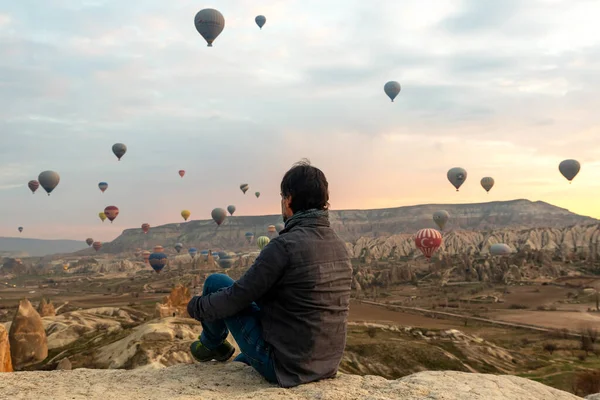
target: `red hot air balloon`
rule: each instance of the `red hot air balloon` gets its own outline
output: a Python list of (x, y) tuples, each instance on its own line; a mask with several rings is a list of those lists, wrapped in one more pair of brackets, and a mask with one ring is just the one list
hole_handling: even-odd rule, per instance
[(36, 180), (32, 180), (28, 182), (28, 186), (32, 193), (33, 195), (37, 189), (38, 189), (40, 185), (38, 181)]
[(98, 241), (97, 241), (93, 243), (92, 247), (97, 251), (102, 247), (102, 243)]
[(106, 216), (111, 222), (112, 223), (114, 219), (118, 216), (119, 212), (119, 209), (115, 206), (109, 206), (104, 209), (104, 213)]
[(145, 235), (146, 234), (149, 232), (150, 226), (148, 223), (143, 223), (141, 227), (141, 228)]
[(185, 170), (179, 170), (178, 172), (181, 178), (183, 178), (186, 172)]
[(442, 243), (442, 236), (440, 232), (435, 229), (427, 228), (418, 231), (415, 237), (415, 245), (425, 256), (429, 260), (435, 251), (439, 248)]

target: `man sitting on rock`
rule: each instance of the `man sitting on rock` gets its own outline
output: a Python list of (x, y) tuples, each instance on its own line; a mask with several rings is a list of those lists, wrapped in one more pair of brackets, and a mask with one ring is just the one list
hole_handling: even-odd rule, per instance
[(202, 296), (193, 297), (187, 307), (190, 316), (202, 322), (203, 332), (191, 346), (191, 352), (197, 361), (226, 361), (232, 357), (235, 349), (226, 339), (230, 331), (242, 352), (234, 360), (250, 365), (268, 381), (284, 387), (290, 387), (335, 376), (340, 363), (345, 345), (352, 272), (351, 262), (345, 244), (330, 227), (328, 212), (328, 183), (323, 172), (305, 160), (291, 167), (281, 181), (281, 205), (285, 228), (262, 251), (248, 271), (237, 282), (223, 274), (211, 274), (204, 283)]

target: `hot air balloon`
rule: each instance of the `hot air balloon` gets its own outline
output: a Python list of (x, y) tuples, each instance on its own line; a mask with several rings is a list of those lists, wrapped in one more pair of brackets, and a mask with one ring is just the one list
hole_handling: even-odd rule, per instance
[(429, 260), (435, 251), (439, 248), (442, 243), (442, 236), (440, 232), (434, 229), (426, 228), (418, 231), (415, 237), (415, 245), (423, 254)]
[(181, 178), (183, 178), (186, 172), (184, 171), (186, 170), (179, 170), (178, 172)]
[(141, 226), (142, 232), (143, 230), (144, 234), (147, 234), (149, 232), (150, 226), (148, 223), (143, 223)]
[(137, 249), (135, 250), (134, 254), (136, 258), (141, 256), (142, 252), (143, 251), (139, 248), (135, 248)]
[(188, 250), (188, 254), (190, 255), (192, 259), (194, 259), (197, 253), (197, 249), (194, 247), (193, 247)]
[(153, 247), (153, 252), (155, 253), (159, 253), (164, 252), (164, 247), (161, 245), (157, 245)]
[(40, 185), (38, 181), (36, 180), (31, 180), (28, 182), (28, 186), (32, 193), (33, 195), (37, 189), (38, 189)]
[(39, 183), (49, 195), (56, 187), (60, 183), (60, 178), (59, 174), (53, 171), (44, 171), (38, 175), (38, 181)]
[(285, 224), (283, 223), (277, 223), (279, 224), (275, 224), (275, 227), (278, 233), (279, 233), (283, 230), (285, 229)]
[(102, 192), (106, 192), (104, 191), (108, 188), (108, 184), (105, 182), (100, 182), (98, 185), (98, 186), (101, 191)]
[(167, 264), (168, 258), (166, 254), (161, 252), (157, 252), (150, 254), (148, 260), (150, 265), (154, 270), (155, 272), (160, 273), (160, 272)]
[(246, 232), (245, 237), (248, 243), (251, 243), (253, 238), (254, 238), (254, 233), (250, 232)]
[(440, 210), (433, 213), (433, 220), (438, 226), (441, 230), (443, 230), (445, 226), (445, 225), (449, 218), (449, 213), (444, 210)]
[(451, 168), (447, 173), (447, 178), (456, 189), (456, 191), (459, 191), (459, 187), (463, 184), (467, 177), (467, 173), (465, 169), (458, 167), (454, 167), (456, 168)]
[(266, 236), (261, 236), (256, 239), (256, 242), (260, 250), (264, 249), (264, 248), (270, 241), (270, 239)]
[(393, 102), (396, 97), (400, 92), (401, 91), (401, 87), (399, 83), (395, 81), (388, 81), (384, 86), (384, 91), (386, 94), (391, 100)]
[(489, 194), (489, 192), (492, 188), (493, 187), (495, 182), (493, 178), (491, 177), (485, 177), (481, 179), (481, 185)]
[(236, 210), (236, 209), (235, 205), (230, 205), (227, 207), (227, 211), (228, 211), (230, 215), (233, 215)]
[(112, 146), (112, 150), (115, 155), (118, 158), (119, 162), (122, 157), (123, 157), (127, 150), (127, 146), (125, 144), (121, 143), (116, 143)]
[(256, 199), (257, 198), (261, 197), (260, 196), (260, 192), (255, 192)]
[(276, 232), (276, 228), (275, 225), (269, 225), (267, 229), (268, 233), (274, 233)]
[(183, 216), (184, 221), (188, 221), (186, 220), (190, 217), (191, 213), (189, 210), (182, 210), (181, 213), (182, 218)]
[(266, 22), (266, 18), (262, 15), (259, 15), (255, 17), (255, 21), (257, 25), (258, 25), (261, 30), (262, 28)]
[(240, 185), (240, 188), (244, 194), (246, 193), (249, 188), (249, 185), (245, 183)]
[(104, 212), (100, 212), (98, 215), (102, 222), (104, 222), (106, 219), (107, 218)]
[(96, 250), (94, 251), (99, 251), (102, 246), (102, 243), (98, 241), (94, 242), (93, 241), (92, 247)]
[(23, 227), (18, 227), (18, 231), (21, 233), (23, 231)]
[(195, 26), (199, 34), (207, 41), (208, 47), (212, 47), (213, 42), (220, 34), (224, 30), (225, 21), (223, 15), (218, 11), (214, 9), (202, 9), (195, 15), (194, 22)]
[(234, 265), (235, 259), (236, 254), (232, 252), (220, 252), (219, 255), (219, 260), (218, 262), (220, 267), (224, 269), (230, 268)]
[(151, 254), (151, 252), (146, 250), (142, 252), (142, 258), (143, 258), (145, 263), (148, 264), (149, 264), (149, 258)]
[(580, 170), (580, 164), (577, 160), (571, 159), (562, 161), (559, 165), (559, 170), (562, 175), (570, 182), (576, 177)]
[(183, 244), (179, 243), (176, 243), (174, 246), (174, 247), (178, 254), (179, 252), (180, 254), (181, 249), (183, 248)]
[(119, 214), (119, 209), (115, 206), (108, 206), (104, 209), (104, 213), (106, 217), (107, 218), (112, 222)]
[(219, 226), (222, 224), (226, 217), (226, 213), (224, 209), (220, 208), (216, 208), (212, 210), (211, 215), (213, 219)]
[(68, 263), (64, 263), (63, 266), (63, 270), (66, 271), (69, 269), (69, 265)]
[(86, 241), (85, 241), (88, 246), (91, 246), (93, 244), (94, 240), (91, 238), (87, 238)]
[(503, 256), (511, 254), (512, 252), (511, 248), (506, 244), (502, 243), (495, 243), (497, 244), (492, 244), (489, 249), (490, 254), (496, 256)]

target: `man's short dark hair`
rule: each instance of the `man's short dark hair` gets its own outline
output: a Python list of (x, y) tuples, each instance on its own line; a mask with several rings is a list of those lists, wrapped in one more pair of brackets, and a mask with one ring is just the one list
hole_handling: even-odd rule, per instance
[(309, 160), (304, 159), (293, 165), (291, 169), (287, 171), (282, 180), (281, 185), (281, 194), (285, 197), (292, 196), (290, 207), (294, 213), (311, 209), (327, 210), (329, 206), (328, 199), (329, 201), (328, 183), (324, 174), (321, 170), (311, 165)]

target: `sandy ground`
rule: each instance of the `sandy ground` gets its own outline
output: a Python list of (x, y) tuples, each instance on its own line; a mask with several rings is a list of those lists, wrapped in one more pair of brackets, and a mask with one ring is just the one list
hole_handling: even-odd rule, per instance
[(555, 329), (565, 329), (576, 330), (583, 326), (592, 325), (600, 328), (600, 313), (595, 314), (584, 312), (539, 311), (515, 310), (503, 310), (487, 314), (489, 318), (509, 322), (530, 324)]

